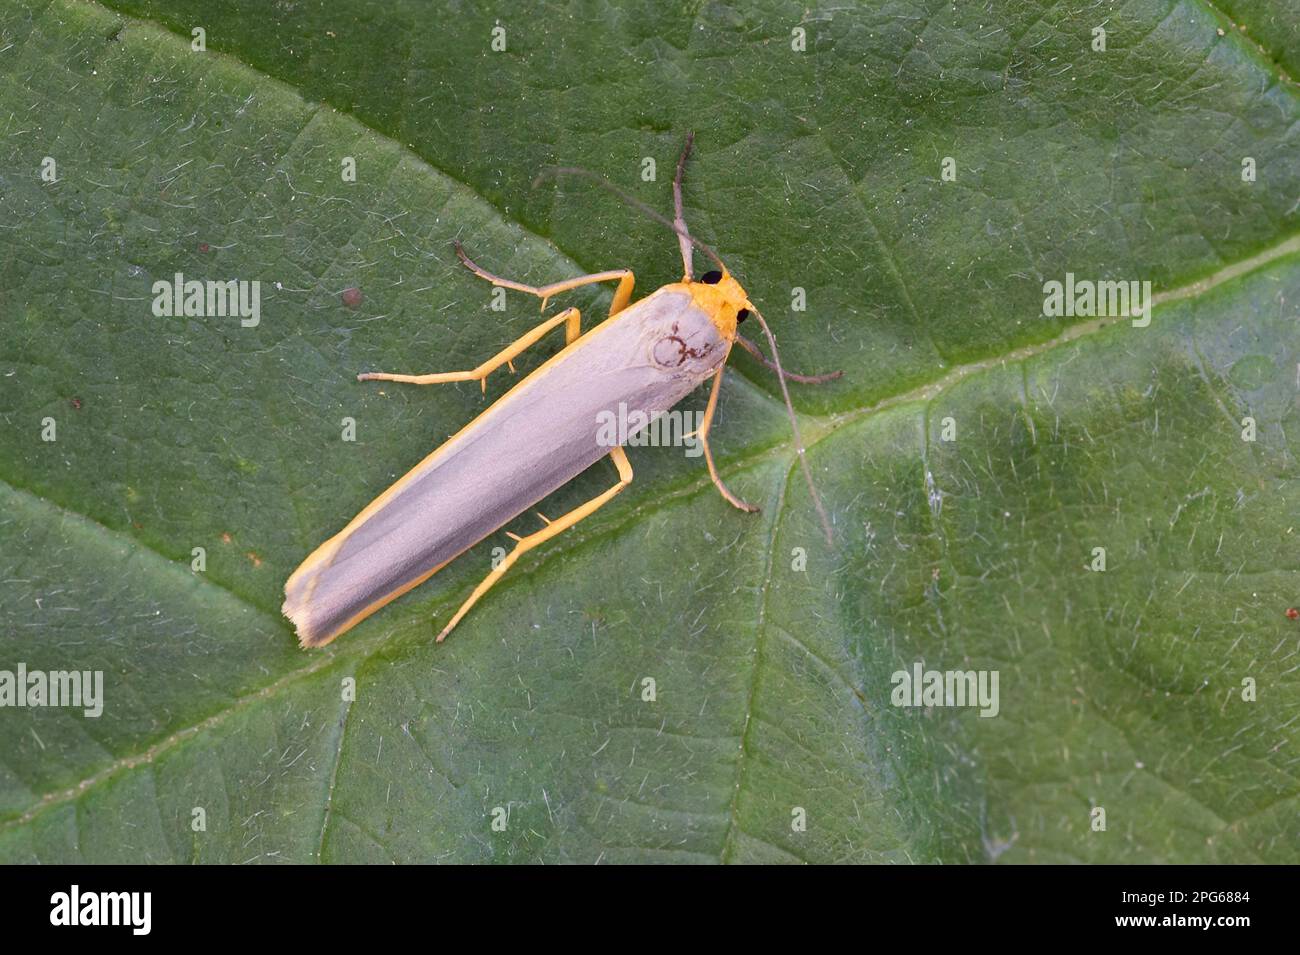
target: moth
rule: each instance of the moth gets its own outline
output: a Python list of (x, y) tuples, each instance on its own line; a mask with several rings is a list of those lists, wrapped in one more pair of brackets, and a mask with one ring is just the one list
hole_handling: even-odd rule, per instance
[[(485, 391), (487, 376), (516, 358), (554, 329), (564, 327), (566, 345), (374, 500), (344, 528), (311, 553), (286, 582), (283, 612), (295, 625), (302, 647), (321, 647), (423, 581), (605, 457), (613, 462), (618, 480), (602, 493), (554, 520), (543, 517), (543, 528), (526, 536), (510, 535), (516, 544), (469, 595), (436, 637), (440, 642), (524, 553), (555, 537), (605, 505), (633, 481), (633, 471), (623, 447), (603, 439), (597, 423), (620, 408), (640, 410), (639, 422), (650, 421), (711, 379), (712, 389), (696, 438), (702, 446), (709, 475), (726, 501), (745, 512), (758, 510), (732, 493), (719, 475), (708, 443), (726, 363), (737, 343), (778, 375), (806, 479), (829, 540), (831, 527), (814, 489), (785, 381), (819, 383), (839, 377), (839, 372), (817, 376), (796, 375), (782, 369), (773, 334), (746, 292), (713, 249), (690, 235), (682, 211), (682, 178), (694, 140), (691, 135), (680, 155), (673, 184), (675, 217), (672, 221), (586, 170), (560, 167), (551, 174), (588, 176), (678, 235), (684, 277), (633, 303), (634, 273), (626, 268), (585, 275), (537, 287), (496, 276), (474, 263), (457, 241), (454, 250), (465, 267), (490, 284), (541, 298), (543, 312), (552, 297), (592, 283), (617, 282), (607, 319), (583, 334), (579, 309), (568, 308), (549, 318), (475, 369), (419, 375), (363, 372), (360, 381), (380, 380), (421, 385), (478, 380)], [(771, 361), (737, 329), (752, 316), (760, 324), (772, 353)], [(716, 267), (694, 277), (692, 249), (702, 250)], [(622, 437), (630, 440), (641, 428), (633, 428)]]

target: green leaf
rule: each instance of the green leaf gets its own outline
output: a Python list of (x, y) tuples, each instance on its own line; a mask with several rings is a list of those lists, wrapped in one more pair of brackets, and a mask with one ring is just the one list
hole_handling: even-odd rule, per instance
[[(496, 13), (343, 0), (302, 9), (231, 0), (48, 0), (0, 9), (0, 669), (104, 671), (104, 710), (0, 708), (0, 861), (905, 861), (1296, 862), (1299, 623), (1295, 623), (1300, 365), (1296, 39), (1282, 0), (1143, 0), (1117, 5), (910, 0), (858, 8), (756, 3), (514, 5)], [(788, 367), (846, 374), (823, 388), (792, 386), (813, 470), (838, 537), (823, 543), (772, 376), (741, 355), (724, 389), (714, 445), (727, 481), (763, 513), (733, 511), (682, 449), (632, 449), (633, 487), (573, 531), (527, 556), (441, 646), (431, 638), (509, 541), (500, 533), (323, 651), (300, 652), (279, 608), (284, 580), (307, 553), (507, 387), (360, 385), (356, 372), (470, 368), (537, 322), (536, 302), (513, 295), (502, 313), (450, 252), (457, 236), (488, 269), (534, 284), (626, 264), (643, 293), (680, 275), (673, 236), (604, 193), (573, 181), (530, 185), (550, 163), (590, 167), (661, 210), (686, 130), (698, 132), (685, 196), (691, 229), (718, 249), (772, 321)], [(1091, 280), (1151, 280), (1158, 297), (1150, 324), (1043, 316), (1044, 283), (1069, 273)], [(262, 282), (260, 319), (153, 316), (153, 285), (175, 275)], [(998, 672), (999, 709), (893, 706), (894, 673), (924, 669)], [(602, 464), (542, 505), (562, 513), (612, 483)], [(590, 289), (564, 300), (599, 321), (610, 293)]]

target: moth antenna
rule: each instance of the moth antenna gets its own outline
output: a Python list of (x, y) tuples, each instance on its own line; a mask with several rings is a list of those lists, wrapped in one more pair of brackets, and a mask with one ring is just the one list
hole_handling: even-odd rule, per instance
[(815, 487), (809, 466), (806, 460), (805, 449), (781, 364), (775, 338), (762, 315), (751, 305), (750, 312), (758, 320), (770, 347), (777, 376), (783, 395), (796, 445), (796, 449), (804, 476), (828, 543), (833, 545), (833, 532), (828, 517)]
[(673, 182), (674, 217), (673, 224), (678, 233), (678, 241), (684, 268), (684, 281), (693, 281), (692, 264), (692, 249), (689, 232), (684, 218), (682, 186), (686, 164), (693, 146), (694, 132), (690, 131), (687, 136), (683, 150), (678, 161)]
[(580, 167), (552, 167), (542, 171), (533, 181), (534, 188), (546, 179), (566, 175), (586, 178), (615, 195), (628, 205), (677, 234), (680, 241), (688, 242), (708, 255), (724, 272), (728, 270), (716, 252), (708, 245), (692, 236), (683, 228), (679, 228), (668, 218), (598, 174)]
[[(823, 384), (843, 377), (844, 371), (840, 370), (818, 375), (804, 375), (782, 370), (781, 374), (788, 380), (808, 384)], [(776, 373), (777, 367), (765, 357), (759, 348), (742, 335), (737, 334), (735, 342), (756, 359), (764, 367)]]

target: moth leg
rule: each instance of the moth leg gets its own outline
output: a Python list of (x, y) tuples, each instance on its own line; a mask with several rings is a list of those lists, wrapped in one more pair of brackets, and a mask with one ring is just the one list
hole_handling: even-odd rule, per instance
[[(843, 371), (838, 371), (817, 375), (803, 375), (794, 373), (782, 368), (779, 373), (787, 380), (808, 384), (820, 384), (835, 380), (843, 376)], [(777, 372), (777, 366), (763, 354), (757, 345), (742, 336), (736, 335), (736, 342), (762, 365), (773, 372)]]
[(749, 513), (757, 512), (759, 508), (744, 501), (731, 492), (726, 486), (717, 472), (708, 439), (708, 435), (716, 411), (725, 364), (716, 371), (710, 396), (700, 428), (693, 434), (701, 441), (708, 470), (712, 481), (726, 500), (735, 507)]
[(423, 385), (464, 381), (479, 381), (485, 392), (487, 375), (503, 365), (509, 365), (513, 372), (513, 359), (561, 323), (566, 324), (566, 344), (571, 343), (581, 335), (580, 311), (570, 307), (538, 325), (516, 341), (474, 369), (466, 371), (458, 371), (420, 375), (407, 375), (384, 373), (362, 373), (357, 376), (359, 381), (383, 380)]
[(551, 521), (541, 530), (517, 539), (516, 545), (476, 588), (464, 602), (450, 621), (438, 635), (437, 642), (441, 642), (477, 602), (505, 573), (523, 553), (556, 536), (596, 511), (632, 482), (633, 472), (623, 448), (615, 446), (609, 454), (619, 472), (619, 482), (601, 494), (564, 515)]
[(469, 259), (457, 240), (454, 245), (458, 258), (472, 273), (496, 286), (524, 292), (541, 298), (543, 311), (552, 296), (585, 285), (617, 279), (619, 283), (615, 291), (608, 315), (612, 317), (624, 308), (629, 302), (634, 287), (634, 273), (628, 269), (618, 269), (590, 274), (537, 287), (502, 278), (486, 271)]

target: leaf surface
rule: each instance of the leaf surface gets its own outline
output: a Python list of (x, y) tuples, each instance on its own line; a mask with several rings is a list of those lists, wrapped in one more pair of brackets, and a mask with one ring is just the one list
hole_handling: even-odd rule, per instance
[[(1300, 361), (1296, 41), (1279, 1), (1095, 4), (899, 2), (808, 11), (784, 4), (688, 4), (669, 19), (659, 3), (524, 4), (506, 17), (420, 3), (275, 6), (247, 3), (49, 0), (0, 9), (0, 544), (0, 668), (103, 670), (106, 708), (98, 719), (69, 708), (0, 709), (0, 859), (7, 861), (905, 861), (1296, 862), (1297, 716), (1296, 531)], [(499, 534), (322, 652), (300, 652), (279, 609), (283, 581), (306, 554), (507, 387), (359, 385), (356, 372), (470, 368), (536, 323), (536, 303), (513, 296), (502, 313), (450, 252), (457, 236), (493, 272), (534, 283), (627, 264), (642, 294), (681, 274), (671, 233), (577, 182), (530, 186), (549, 163), (590, 167), (662, 210), (685, 130), (699, 138), (686, 189), (691, 229), (719, 250), (773, 323), (788, 367), (846, 370), (839, 383), (794, 391), (811, 462), (838, 538), (822, 542), (772, 378), (742, 355), (725, 388), (714, 444), (728, 482), (763, 513), (732, 511), (682, 449), (632, 449), (633, 488), (566, 536), (528, 555), (442, 646), (431, 637), (489, 567)], [(1042, 316), (1045, 281), (1151, 280), (1158, 297), (1150, 325)], [(154, 317), (152, 284), (174, 276), (261, 281), (260, 320)], [(893, 673), (925, 669), (998, 671), (1000, 711), (891, 705)], [(544, 505), (561, 513), (613, 483), (602, 463)], [(609, 292), (589, 289), (566, 299), (598, 322)]]

